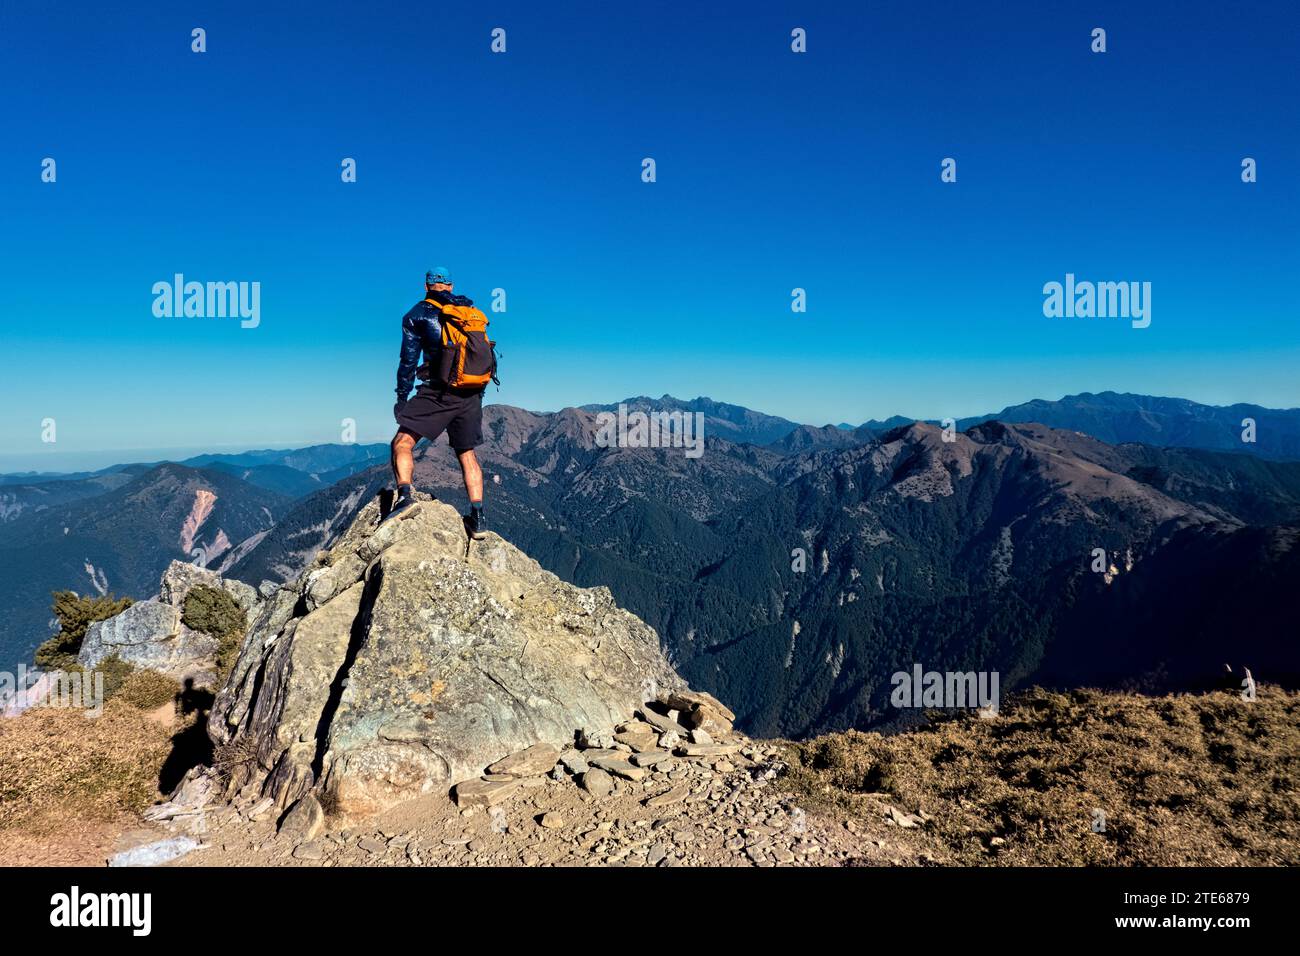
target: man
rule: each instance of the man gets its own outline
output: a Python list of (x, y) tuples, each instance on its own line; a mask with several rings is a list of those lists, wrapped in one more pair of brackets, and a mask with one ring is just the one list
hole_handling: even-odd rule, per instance
[[(472, 300), (454, 294), (452, 280), (446, 268), (436, 268), (425, 273), (426, 298), (410, 309), (402, 319), (402, 341), (397, 379), (394, 415), (399, 428), (391, 444), (391, 462), (397, 486), (397, 498), (385, 521), (398, 517), (408, 517), (419, 508), (412, 495), (413, 449), (422, 437), (434, 441), (445, 431), (460, 463), (471, 510), (465, 518), (466, 529), (473, 539), (485, 538), (486, 523), (482, 512), (483, 477), (473, 449), (482, 442), (481, 424), (483, 388), (453, 388), (438, 379), (442, 348), (441, 305), (472, 306)], [(407, 399), (418, 371), (421, 383), (414, 396)]]

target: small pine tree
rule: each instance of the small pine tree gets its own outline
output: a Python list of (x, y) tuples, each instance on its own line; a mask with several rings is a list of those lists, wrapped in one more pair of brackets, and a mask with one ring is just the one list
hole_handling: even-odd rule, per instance
[(133, 602), (129, 597), (117, 598), (111, 595), (80, 596), (68, 589), (52, 592), (53, 602), (50, 608), (61, 624), (59, 632), (38, 647), (34, 656), (35, 665), (49, 670), (66, 669), (74, 665), (83, 640), (90, 624), (113, 617), (131, 606)]

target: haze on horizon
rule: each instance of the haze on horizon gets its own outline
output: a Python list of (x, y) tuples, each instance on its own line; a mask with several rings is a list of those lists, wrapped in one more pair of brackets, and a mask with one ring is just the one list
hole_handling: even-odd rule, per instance
[[(28, 455), (0, 454), (0, 475), (19, 473), (55, 474), (95, 470), (121, 464), (181, 461), (204, 454), (237, 454), (261, 450), (289, 450), (339, 442), (326, 435), (318, 440), (272, 439), (249, 443), (219, 444), (199, 444), (187, 446), (150, 448), (102, 448), (67, 451), (55, 445), (47, 445), (48, 452)], [(901, 412), (871, 416), (865, 419), (839, 422), (801, 422), (763, 408), (748, 409), (788, 420), (798, 424), (819, 426), (859, 425), (869, 421), (885, 421), (896, 416), (924, 421), (940, 421), (945, 415), (907, 415)], [(997, 414), (1001, 410), (1026, 402), (1014, 402), (981, 411), (950, 413), (957, 420)], [(641, 396), (627, 395), (620, 399), (576, 403), (567, 407), (600, 404), (613, 404)], [(371, 437), (357, 437), (356, 444), (384, 443), (389, 436), (381, 434)], [(738, 404), (709, 396), (696, 396), (703, 399), (733, 405)], [(560, 409), (526, 409), (530, 411), (551, 414)], [(1184, 400), (1187, 396), (1146, 396)]]

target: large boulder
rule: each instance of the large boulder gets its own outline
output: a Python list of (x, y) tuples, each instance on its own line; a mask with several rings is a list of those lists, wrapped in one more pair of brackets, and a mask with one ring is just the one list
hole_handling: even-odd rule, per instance
[(537, 744), (571, 745), (577, 731), (610, 731), (655, 695), (688, 690), (663, 655), (655, 630), (617, 606), (606, 588), (582, 589), (563, 582), (494, 533), (470, 547), (459, 514), (447, 505), (426, 501), (415, 516), (378, 526), (378, 502), (367, 504), (347, 532), (294, 583), (265, 601), (245, 640), (238, 660), (211, 713), (208, 730), (215, 743), (256, 757), (236, 762), (229, 790), (268, 795), (283, 809), (310, 791), (331, 814), (362, 817), (389, 805), (478, 776), (490, 764)]
[(181, 609), (156, 601), (142, 601), (134, 604), (114, 617), (89, 625), (77, 659), (85, 668), (93, 670), (109, 657), (115, 656), (136, 667), (158, 671), (181, 683), (192, 680), (196, 686), (210, 686), (215, 678), (215, 657), (219, 642), (215, 637), (190, 629), (181, 623)]
[(183, 684), (191, 681), (195, 687), (216, 689), (219, 637), (192, 629), (182, 622), (186, 597), (194, 587), (201, 585), (225, 591), (250, 618), (260, 613), (260, 596), (257, 590), (242, 582), (224, 579), (214, 572), (180, 561), (172, 561), (161, 578), (159, 595), (155, 599), (137, 602), (114, 617), (89, 625), (78, 655), (79, 663), (92, 670), (108, 658), (114, 656), (135, 667), (157, 671)]
[(243, 582), (224, 579), (217, 573), (190, 563), (173, 560), (163, 574), (160, 584), (160, 591), (157, 600), (183, 610), (185, 599), (193, 587), (201, 585), (226, 592), (247, 613), (252, 612), (260, 599), (258, 590)]

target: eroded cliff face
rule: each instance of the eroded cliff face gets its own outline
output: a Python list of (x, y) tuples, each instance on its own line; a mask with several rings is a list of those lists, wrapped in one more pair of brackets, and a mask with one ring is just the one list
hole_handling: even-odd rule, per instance
[(331, 813), (357, 817), (478, 775), (492, 762), (538, 743), (571, 744), (577, 731), (606, 733), (659, 693), (686, 688), (664, 656), (656, 631), (616, 605), (606, 588), (582, 589), (566, 584), (495, 534), (469, 547), (460, 517), (452, 507), (426, 500), (417, 515), (378, 526), (379, 503), (368, 504), (341, 538), (294, 582), (268, 597), (250, 629), (230, 679), (217, 696), (208, 731), (216, 744), (250, 758), (235, 762), (228, 793), (257, 790), (285, 808), (310, 790)]

